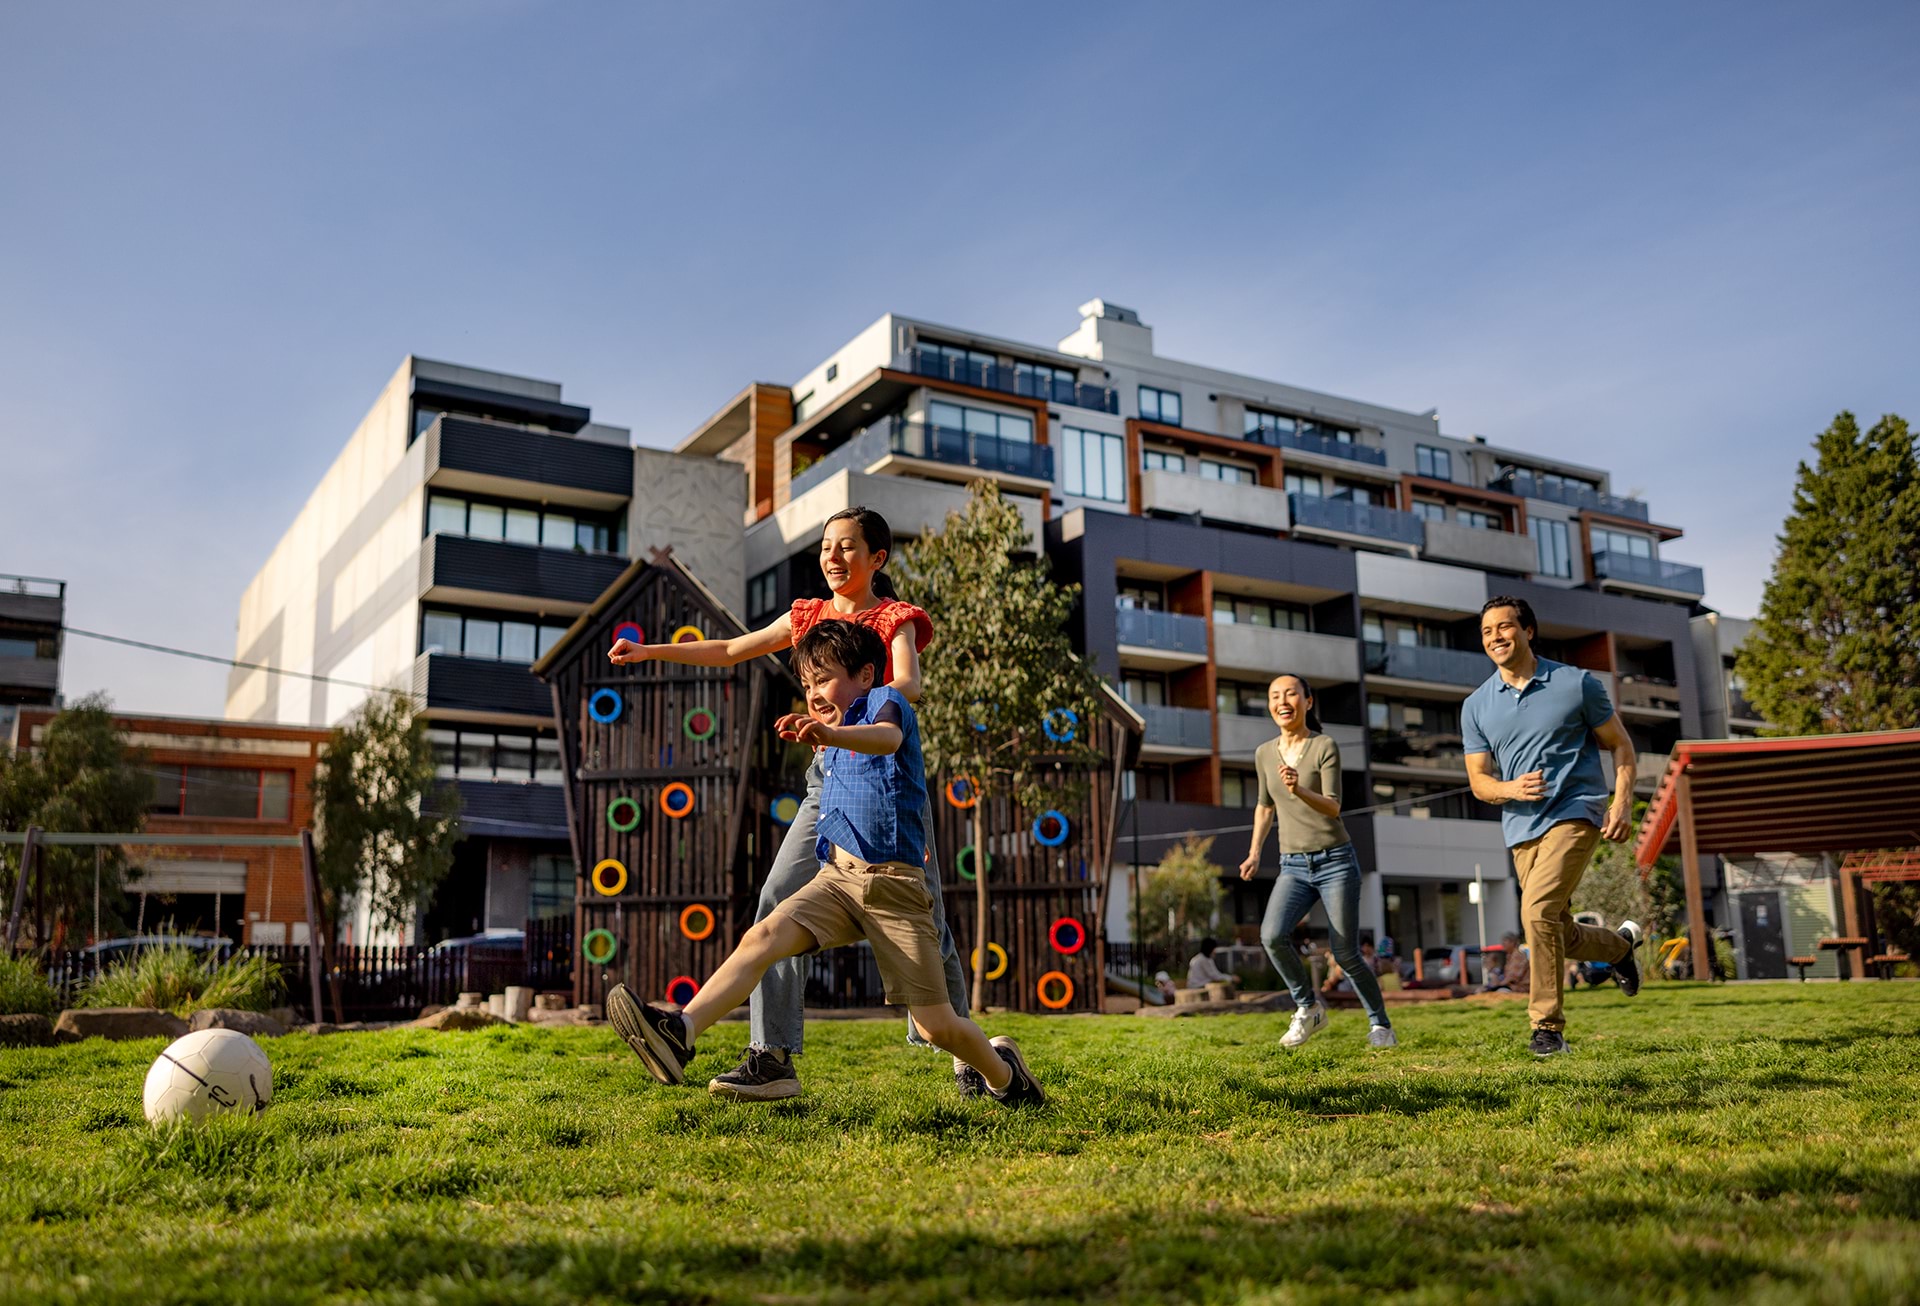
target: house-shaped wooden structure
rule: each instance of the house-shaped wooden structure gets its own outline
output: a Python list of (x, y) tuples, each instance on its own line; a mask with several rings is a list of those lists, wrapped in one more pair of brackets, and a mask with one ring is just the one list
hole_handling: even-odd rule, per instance
[(568, 823), (576, 869), (574, 996), (577, 1002), (599, 1002), (615, 982), (624, 982), (645, 1000), (685, 1001), (725, 957), (751, 920), (752, 899), (782, 832), (779, 796), (803, 783), (780, 772), (788, 751), (767, 727), (770, 709), (786, 710), (798, 691), (782, 663), (771, 657), (715, 669), (655, 661), (619, 667), (607, 661), (607, 650), (621, 637), (659, 644), (745, 634), (744, 625), (667, 550), (648, 558), (634, 561), (531, 669), (551, 686), (564, 772)]

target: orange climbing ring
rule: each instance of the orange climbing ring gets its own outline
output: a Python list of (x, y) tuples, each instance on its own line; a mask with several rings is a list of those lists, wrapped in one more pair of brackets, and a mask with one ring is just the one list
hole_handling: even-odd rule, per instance
[[(700, 903), (693, 903), (683, 909), (679, 917), (679, 927), (684, 937), (692, 941), (702, 941), (713, 933), (716, 926), (716, 916), (710, 907)], [(689, 922), (697, 915), (704, 916), (705, 923), (696, 930)]]
[(672, 782), (662, 789), (658, 803), (663, 813), (670, 818), (680, 819), (692, 814), (696, 804), (696, 798), (692, 789), (685, 782)]
[(972, 808), (979, 803), (980, 783), (975, 777), (962, 775), (950, 780), (945, 788), (945, 797), (951, 806), (963, 810)]
[[(612, 897), (621, 893), (627, 885), (629, 876), (627, 869), (622, 862), (616, 859), (609, 858), (601, 861), (593, 868), (590, 878), (596, 891), (603, 896)], [(608, 882), (604, 874), (611, 871), (611, 883)]]
[[(1036, 986), (1036, 995), (1042, 1006), (1052, 1010), (1063, 1009), (1072, 1002), (1075, 990), (1072, 980), (1063, 972), (1055, 970), (1044, 973), (1038, 980)], [(1049, 984), (1057, 984), (1062, 991), (1061, 996), (1054, 998), (1049, 996)]]

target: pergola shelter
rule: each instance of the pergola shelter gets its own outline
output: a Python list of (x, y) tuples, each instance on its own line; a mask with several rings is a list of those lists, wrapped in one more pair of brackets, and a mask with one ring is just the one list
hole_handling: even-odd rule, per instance
[[(1700, 871), (1701, 854), (1750, 855), (1768, 852), (1835, 853), (1904, 848), (1920, 843), (1920, 729), (1846, 734), (1679, 742), (1672, 753), (1636, 842), (1635, 861), (1644, 871), (1661, 855), (1677, 851), (1682, 858), (1694, 978), (1706, 978), (1709, 954)], [(1841, 868), (1845, 938), (1826, 942), (1865, 960), (1870, 946), (1862, 928), (1857, 875), (1868, 869), (1856, 857)]]

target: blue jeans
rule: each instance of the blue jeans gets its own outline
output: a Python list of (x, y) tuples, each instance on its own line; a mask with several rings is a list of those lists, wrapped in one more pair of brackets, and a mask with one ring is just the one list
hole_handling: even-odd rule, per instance
[[(777, 962), (767, 971), (749, 999), (751, 1047), (801, 1053), (803, 1045), (806, 956), (797, 956)], [(754, 922), (764, 920), (779, 904), (818, 874), (817, 846), (820, 791), (824, 779), (817, 754), (808, 768), (806, 794), (787, 831), (759, 896)], [(943, 904), (937, 860), (933, 850), (931, 808), (923, 816), (928, 835), (927, 877), (950, 998), (956, 1011), (965, 1016), (970, 1008), (966, 983)], [(908, 1042), (921, 1046), (932, 1046), (921, 1039), (908, 1019)]]
[(1292, 943), (1293, 932), (1310, 910), (1316, 897), (1326, 906), (1334, 956), (1348, 976), (1373, 1026), (1391, 1027), (1376, 977), (1360, 956), (1356, 934), (1362, 871), (1351, 843), (1320, 851), (1281, 854), (1281, 874), (1272, 891), (1262, 923), (1262, 942), (1298, 1007), (1305, 1008), (1318, 1001), (1308, 970)]

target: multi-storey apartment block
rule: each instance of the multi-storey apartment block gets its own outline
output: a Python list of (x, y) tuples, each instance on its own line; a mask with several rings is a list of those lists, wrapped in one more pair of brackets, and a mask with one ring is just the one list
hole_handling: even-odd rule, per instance
[(452, 872), (422, 925), (429, 939), (507, 926), (571, 905), (574, 892), (551, 694), (527, 669), (642, 551), (667, 544), (732, 607), (741, 604), (740, 471), (731, 465), (632, 447), (628, 430), (594, 423), (588, 408), (565, 402), (557, 384), (410, 357), (400, 366), (244, 594), (238, 623), (237, 660), (326, 677), (315, 680), (237, 669), (229, 679), (229, 719), (333, 725), (365, 699), (367, 685), (408, 689), (424, 708), (444, 776), (461, 791), (463, 837)]
[[(1525, 596), (1540, 617), (1539, 650), (1602, 675), (1640, 751), (1642, 783), (1649, 789), (1674, 741), (1701, 732), (1689, 615), (1704, 589), (1700, 570), (1666, 555), (1681, 529), (1654, 521), (1648, 503), (1614, 493), (1606, 470), (1442, 433), (1435, 413), (1412, 413), (1163, 357), (1135, 312), (1097, 300), (1083, 306), (1080, 327), (1051, 348), (894, 315), (882, 316), (793, 384), (751, 384), (677, 447), (744, 468), (748, 620), (763, 621), (820, 585), (814, 553), (821, 524), (837, 510), (862, 503), (882, 511), (902, 536), (940, 525), (975, 477), (991, 478), (1014, 500), (1060, 576), (1084, 587), (1076, 639), (1149, 720), (1121, 845), (1149, 864), (1187, 830), (1219, 835), (1213, 852), (1224, 873), (1243, 858), (1254, 796), (1252, 749), (1276, 731), (1264, 708), (1264, 684), (1279, 671), (1298, 671), (1314, 686), (1325, 728), (1342, 744), (1350, 827), (1368, 870), (1362, 926), (1409, 946), (1480, 942), (1470, 884), (1482, 877), (1489, 937), (1518, 921), (1496, 815), (1466, 793), (1458, 706), (1493, 669), (1479, 649), (1477, 611), (1492, 594)], [(1269, 886), (1228, 878), (1234, 918), (1250, 932)], [(1110, 896), (1109, 936), (1128, 938), (1124, 885)]]
[(22, 707), (55, 705), (59, 701), (65, 582), (56, 579), (0, 574), (0, 742), (11, 738), (16, 717)]

